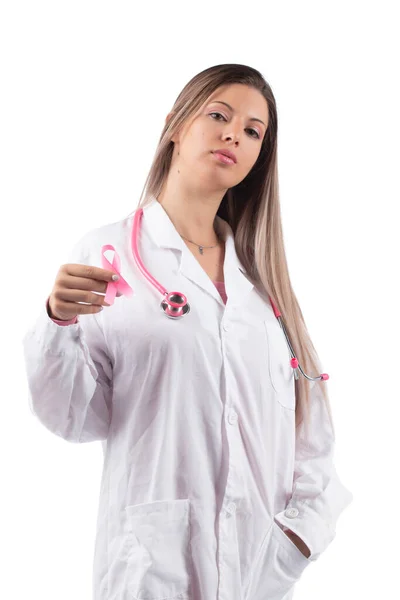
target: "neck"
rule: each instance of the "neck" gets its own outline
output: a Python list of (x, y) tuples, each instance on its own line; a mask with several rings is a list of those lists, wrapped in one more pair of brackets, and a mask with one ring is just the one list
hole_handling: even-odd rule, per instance
[(193, 194), (193, 192), (187, 193), (178, 190), (173, 193), (169, 193), (168, 188), (161, 192), (157, 199), (167, 213), (175, 228), (181, 236), (199, 245), (206, 246), (214, 246), (220, 243), (215, 217), (223, 196), (220, 192), (211, 194), (207, 197), (200, 195)]

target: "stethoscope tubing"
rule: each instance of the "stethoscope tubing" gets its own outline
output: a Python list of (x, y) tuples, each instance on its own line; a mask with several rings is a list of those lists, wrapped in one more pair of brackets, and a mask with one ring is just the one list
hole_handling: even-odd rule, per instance
[[(143, 215), (143, 208), (138, 208), (135, 213), (133, 219), (131, 242), (133, 256), (140, 271), (147, 280), (164, 296), (160, 306), (166, 316), (172, 319), (179, 319), (186, 315), (190, 310), (190, 306), (185, 295), (176, 291), (170, 292), (149, 273), (140, 257), (138, 246), (139, 232)], [(128, 296), (133, 295), (133, 290), (120, 274), (120, 260), (112, 245), (106, 245), (102, 247), (102, 258), (103, 268), (108, 268), (116, 272), (121, 277), (118, 282), (109, 282), (106, 293), (105, 300), (108, 304), (112, 304), (115, 298), (117, 287), (123, 293)], [(268, 293), (269, 299), (274, 313), (284, 334), (291, 356), (290, 362), (291, 366), (294, 370), (294, 374), (296, 381), (299, 377), (298, 370), (308, 381), (329, 380), (329, 375), (325, 373), (315, 377), (308, 376), (303, 370), (297, 359), (285, 327), (283, 323), (281, 313)], [(104, 249), (112, 249), (115, 253), (112, 265), (109, 262), (103, 255)]]

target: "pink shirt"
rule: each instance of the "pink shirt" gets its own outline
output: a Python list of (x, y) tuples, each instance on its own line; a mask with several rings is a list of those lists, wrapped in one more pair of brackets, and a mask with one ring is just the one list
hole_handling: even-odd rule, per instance
[[(227, 300), (227, 296), (225, 288), (225, 283), (223, 282), (214, 281), (213, 283), (214, 283), (216, 287), (219, 292), (224, 303), (226, 304)], [(52, 321), (61, 326), (65, 326), (73, 324), (77, 324), (78, 320), (76, 316), (75, 318), (67, 321), (58, 320), (56, 319), (52, 319)], [(49, 303), (49, 298), (47, 298), (46, 305), (47, 312), (49, 315), (49, 308), (48, 301)]]
[(227, 296), (225, 288), (225, 284), (226, 283), (222, 282), (215, 281), (213, 282), (221, 296), (221, 297), (223, 301), (225, 305), (227, 301)]

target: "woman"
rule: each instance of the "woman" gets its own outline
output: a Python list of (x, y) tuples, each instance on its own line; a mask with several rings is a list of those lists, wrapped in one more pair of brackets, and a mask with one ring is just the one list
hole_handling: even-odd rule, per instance
[[(319, 377), (320, 365), (290, 282), (283, 242), (277, 176), (277, 109), (271, 88), (258, 71), (245, 65), (229, 64), (213, 66), (195, 76), (183, 89), (167, 117), (138, 208), (143, 210), (137, 246), (143, 264), (158, 282), (187, 296), (189, 310), (179, 318), (169, 318), (160, 305), (162, 297), (138, 269), (131, 244), (133, 217), (92, 230), (75, 245), (68, 264), (62, 265), (39, 319), (23, 339), (32, 412), (49, 430), (71, 442), (103, 441), (104, 461), (94, 562), (93, 599), (110, 600), (126, 598), (212, 600), (289, 600), (304, 569), (319, 557), (334, 538), (337, 518), (354, 497), (338, 478), (333, 462), (335, 436), (325, 381)], [(317, 379), (309, 379), (292, 368), (286, 339), (271, 306), (270, 297), (280, 309), (292, 347), (304, 372)], [(101, 247), (111, 243), (121, 264), (102, 262)], [(119, 299), (104, 311), (104, 293), (117, 289)], [(110, 279), (119, 271), (119, 283)]]

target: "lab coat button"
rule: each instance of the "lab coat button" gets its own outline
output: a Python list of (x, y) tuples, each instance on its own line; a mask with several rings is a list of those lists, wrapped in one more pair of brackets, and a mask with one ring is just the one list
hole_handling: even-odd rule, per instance
[(297, 517), (299, 513), (298, 509), (293, 507), (288, 509), (286, 509), (284, 515), (290, 518), (292, 518)]
[(233, 502), (232, 502), (228, 504), (226, 509), (228, 513), (232, 514), (233, 513), (235, 512), (236, 508), (236, 504)]
[(224, 323), (223, 327), (225, 331), (229, 331), (230, 327), (230, 325), (228, 323)]
[(229, 423), (232, 424), (236, 424), (238, 419), (238, 416), (236, 412), (232, 410), (229, 414), (228, 419)]

